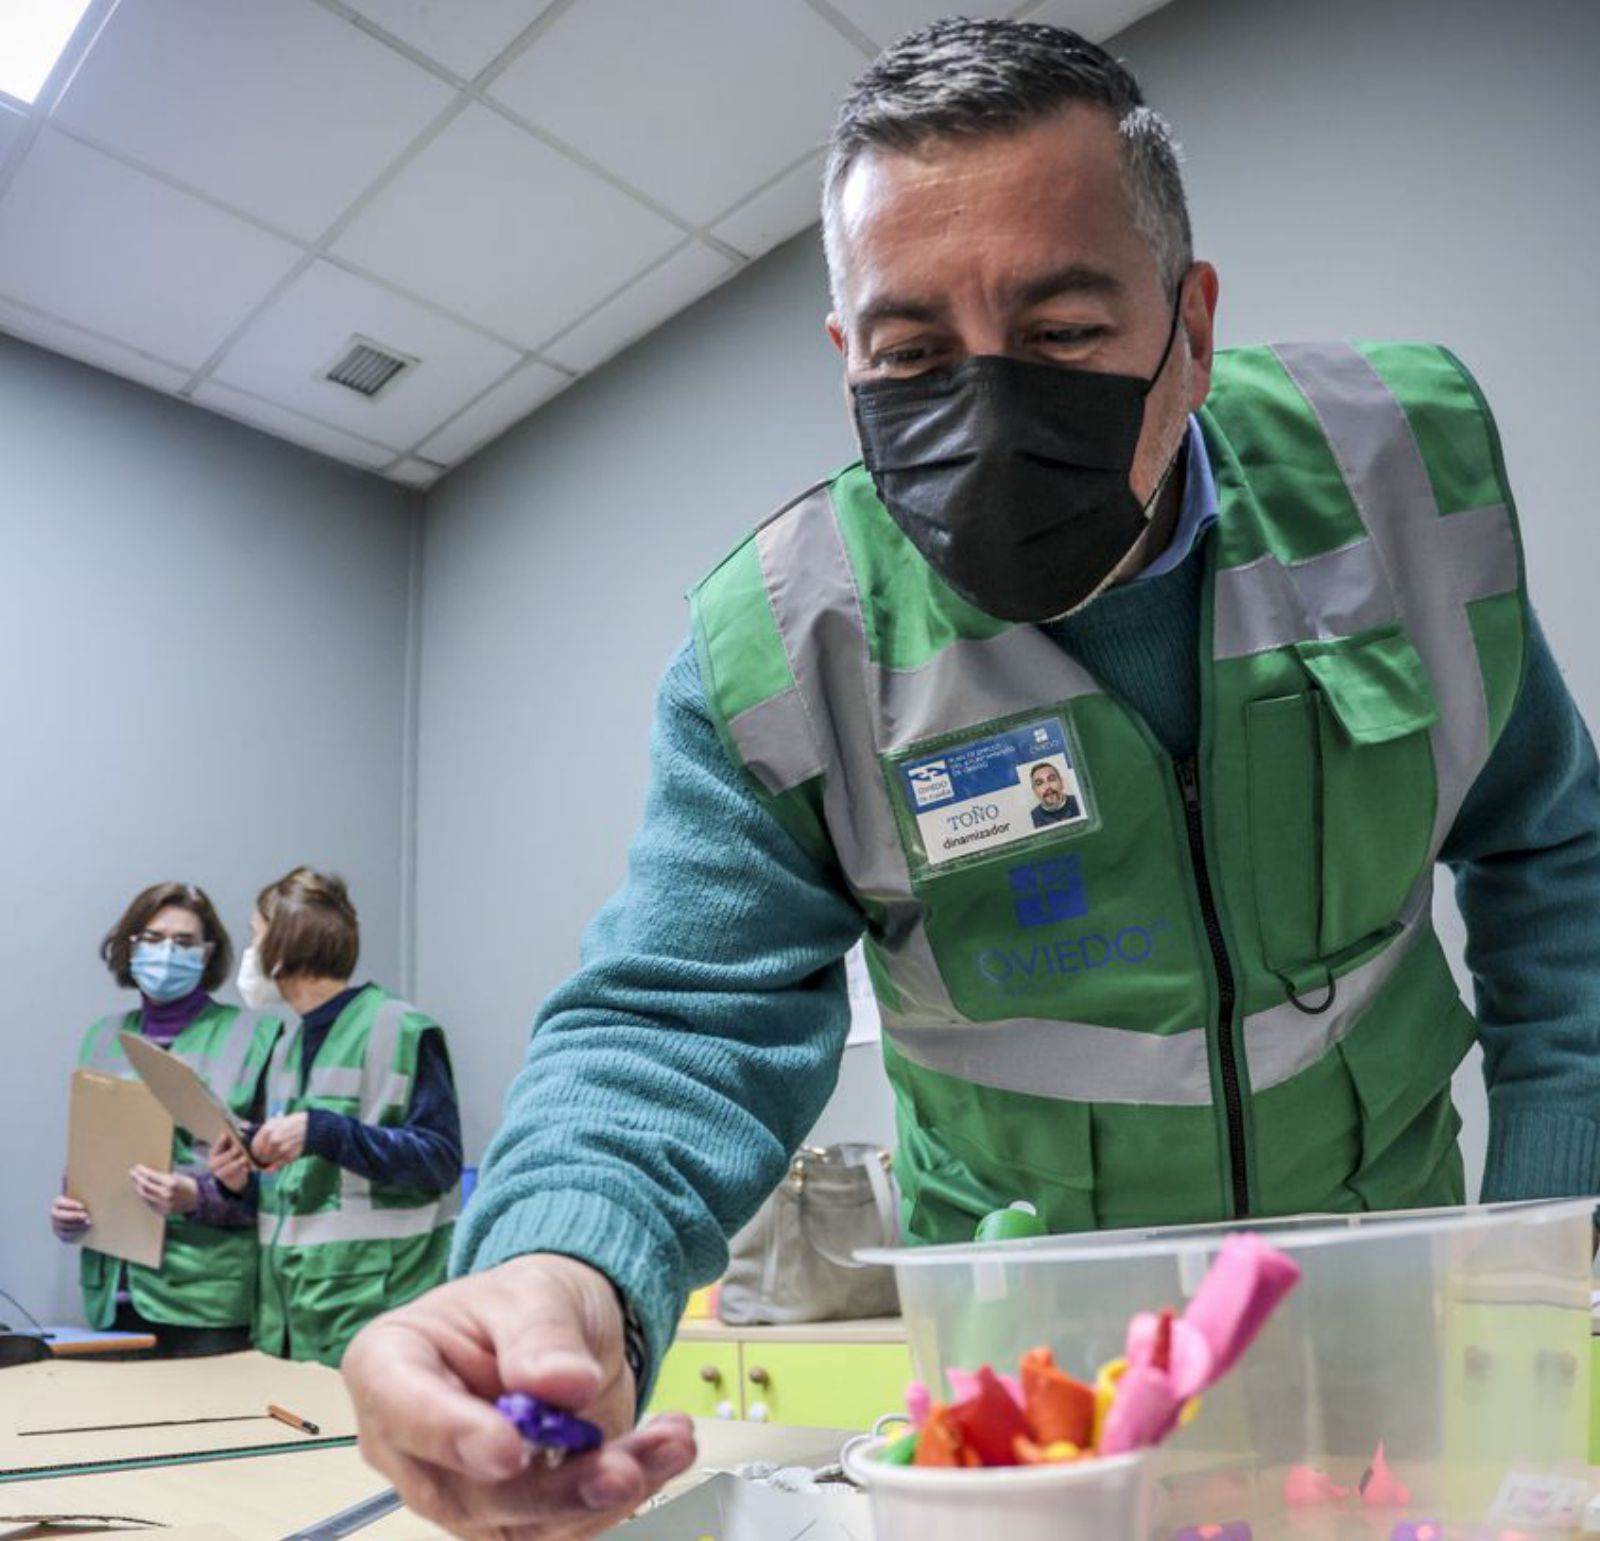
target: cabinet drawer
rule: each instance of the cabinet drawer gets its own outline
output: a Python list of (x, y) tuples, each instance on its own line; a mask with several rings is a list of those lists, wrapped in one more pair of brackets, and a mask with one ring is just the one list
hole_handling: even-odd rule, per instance
[(782, 1343), (754, 1343), (742, 1342), (743, 1404), (745, 1418), (756, 1418), (764, 1408), (766, 1422), (866, 1430), (883, 1413), (904, 1411), (906, 1387), (913, 1375), (909, 1349), (900, 1344), (850, 1345)]
[(669, 1349), (663, 1361), (648, 1410), (652, 1412), (677, 1411), (704, 1418), (719, 1417), (719, 1408), (726, 1404), (721, 1416), (740, 1417), (740, 1372), (738, 1344), (733, 1342), (680, 1342)]

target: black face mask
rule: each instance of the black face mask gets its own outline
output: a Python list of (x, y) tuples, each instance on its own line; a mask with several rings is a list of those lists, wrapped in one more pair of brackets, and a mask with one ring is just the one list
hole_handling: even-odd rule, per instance
[(1149, 380), (990, 356), (972, 356), (951, 370), (908, 379), (864, 383), (853, 388), (854, 410), (866, 467), (887, 510), (926, 560), (962, 598), (1001, 619), (1035, 623), (1067, 614), (1094, 596), (1142, 536), (1166, 475), (1148, 505), (1141, 506), (1128, 484), (1148, 393), (1166, 365), (1179, 318), (1175, 304), (1167, 344)]

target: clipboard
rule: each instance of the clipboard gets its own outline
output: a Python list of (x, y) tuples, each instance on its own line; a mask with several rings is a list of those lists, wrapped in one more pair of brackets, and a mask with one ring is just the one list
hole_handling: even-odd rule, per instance
[(141, 1036), (126, 1031), (118, 1034), (123, 1051), (143, 1081), (179, 1127), (197, 1139), (213, 1145), (226, 1134), (232, 1134), (249, 1157), (249, 1144), (239, 1121), (231, 1110), (189, 1065)]
[(135, 1164), (163, 1172), (171, 1170), (173, 1120), (147, 1086), (140, 1082), (81, 1068), (73, 1072), (70, 1091), (67, 1194), (87, 1205), (92, 1220), (83, 1244), (99, 1252), (153, 1269), (161, 1267), (167, 1222), (138, 1195), (128, 1174)]

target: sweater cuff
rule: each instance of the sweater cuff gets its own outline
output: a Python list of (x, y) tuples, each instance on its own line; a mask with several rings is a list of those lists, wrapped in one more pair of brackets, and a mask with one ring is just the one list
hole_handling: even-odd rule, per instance
[(307, 1113), (307, 1121), (304, 1152), (337, 1163), (342, 1149), (342, 1126), (349, 1121), (344, 1116), (325, 1109), (309, 1109)]
[(631, 1306), (644, 1335), (644, 1365), (636, 1390), (636, 1405), (641, 1411), (648, 1403), (663, 1356), (670, 1345), (688, 1297), (681, 1279), (682, 1260), (676, 1252), (656, 1243), (649, 1228), (624, 1206), (603, 1195), (582, 1191), (541, 1192), (536, 1200), (514, 1204), (480, 1231), (458, 1224), (451, 1275), (482, 1271), (512, 1259), (534, 1253), (556, 1253), (582, 1261), (608, 1277), (622, 1297), (624, 1307)]
[(1600, 1194), (1600, 1122), (1580, 1114), (1534, 1109), (1499, 1112), (1491, 1106), (1489, 1140), (1481, 1198), (1483, 1203), (1546, 1198), (1587, 1197)]

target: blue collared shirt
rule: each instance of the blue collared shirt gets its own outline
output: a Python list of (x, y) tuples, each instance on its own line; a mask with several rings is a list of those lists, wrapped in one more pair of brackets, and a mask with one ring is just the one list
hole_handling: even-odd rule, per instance
[(1131, 581), (1138, 582), (1171, 572), (1187, 559), (1205, 533), (1218, 520), (1219, 508), (1215, 482), (1199, 421), (1191, 414), (1188, 420), (1187, 462), (1183, 498), (1176, 527), (1168, 547)]

